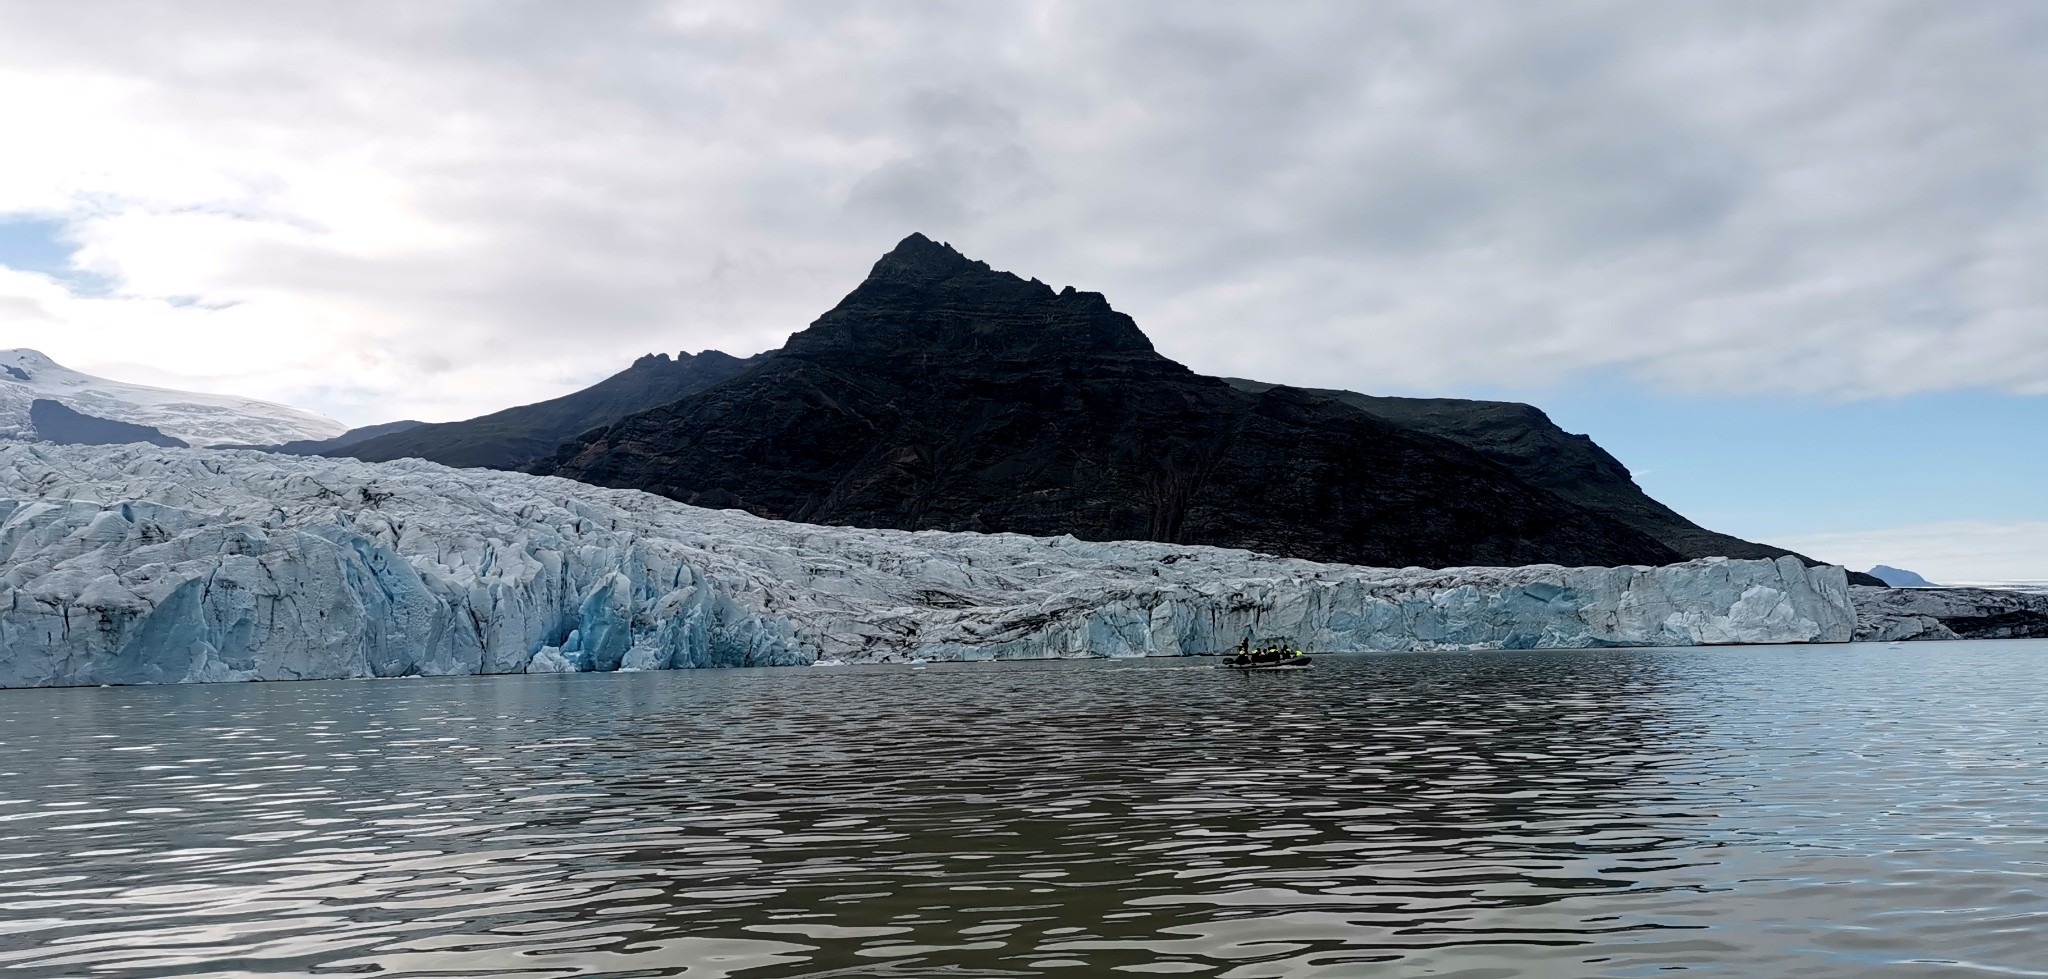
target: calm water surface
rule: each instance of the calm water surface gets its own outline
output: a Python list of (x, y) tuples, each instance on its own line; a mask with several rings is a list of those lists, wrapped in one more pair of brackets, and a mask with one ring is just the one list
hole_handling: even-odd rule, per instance
[(1240, 977), (1739, 975), (1743, 976), (2048, 975), (2048, 642), (1324, 657), (1312, 673), (1242, 676), (1177, 661), (996, 664), (0, 692), (0, 975), (981, 977), (1176, 974)]

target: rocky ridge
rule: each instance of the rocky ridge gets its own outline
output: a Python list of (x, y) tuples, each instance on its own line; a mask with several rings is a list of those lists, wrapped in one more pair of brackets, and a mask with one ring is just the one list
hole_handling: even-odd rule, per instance
[(311, 455), (330, 454), (335, 450), (351, 446), (382, 436), (398, 433), (419, 427), (425, 423), (415, 420), (396, 421), (352, 428), (333, 438), (314, 440), (300, 440), (268, 445), (220, 445), (213, 448), (240, 449), (252, 449), (289, 455)]
[[(1626, 466), (1586, 435), (1566, 432), (1538, 407), (1522, 403), (1445, 398), (1413, 398), (1369, 395), (1336, 389), (1306, 389), (1403, 427), (1452, 440), (1481, 454), (1531, 483), (1574, 503), (1613, 518), (1652, 537), (1687, 559), (1715, 556), (1750, 559), (1792, 556), (1811, 566), (1824, 563), (1785, 548), (1748, 541), (1703, 528), (1642, 491)], [(1231, 385), (1257, 394), (1278, 386), (1263, 382), (1228, 377)], [(1851, 583), (1878, 585), (1885, 583), (1870, 575), (1851, 571)]]
[(458, 467), (522, 469), (554, 454), (563, 442), (618, 418), (677, 400), (734, 377), (756, 364), (762, 355), (739, 359), (713, 349), (697, 354), (681, 353), (672, 359), (666, 353), (644, 355), (626, 369), (590, 387), (559, 398), (508, 409), (464, 421), (409, 426), (405, 429), (322, 449), (317, 454), (374, 461), (416, 458)]

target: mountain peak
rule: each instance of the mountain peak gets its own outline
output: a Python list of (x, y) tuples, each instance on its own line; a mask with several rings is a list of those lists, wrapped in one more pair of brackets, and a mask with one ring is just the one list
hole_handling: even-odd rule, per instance
[(987, 263), (969, 259), (949, 244), (935, 241), (920, 233), (912, 232), (875, 263), (869, 275), (869, 280), (932, 280), (971, 270), (988, 271)]
[(0, 367), (5, 367), (5, 375), (18, 380), (29, 380), (25, 375), (41, 371), (65, 369), (40, 351), (28, 348), (0, 349)]
[(784, 354), (897, 358), (913, 353), (924, 359), (949, 352), (978, 361), (990, 357), (1044, 359), (1097, 354), (1152, 354), (1152, 345), (1129, 317), (1112, 309), (1102, 294), (1069, 289), (1057, 293), (1044, 282), (993, 269), (986, 262), (970, 259), (951, 246), (913, 232), (877, 262), (866, 279), (831, 310), (789, 340)]
[(693, 354), (686, 350), (679, 352), (672, 356), (665, 352), (647, 353), (635, 359), (628, 368), (642, 370), (674, 366), (685, 367), (694, 364), (712, 364), (725, 365), (745, 362), (755, 358), (739, 358), (713, 348), (707, 348), (700, 352)]

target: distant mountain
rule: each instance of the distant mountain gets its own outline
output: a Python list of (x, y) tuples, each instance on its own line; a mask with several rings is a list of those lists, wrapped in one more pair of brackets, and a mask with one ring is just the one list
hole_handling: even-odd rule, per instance
[(416, 420), (404, 420), (350, 429), (337, 437), (319, 440), (300, 440), (274, 445), (223, 445), (216, 448), (252, 449), (292, 455), (321, 455), (384, 435), (406, 431), (427, 424)]
[(1880, 580), (1886, 585), (1897, 588), (1920, 587), (1938, 587), (1915, 572), (1883, 565), (1878, 565), (1869, 570), (1868, 574)]
[[(37, 427), (35, 403), (46, 400), (80, 416), (152, 430), (179, 443), (204, 447), (225, 444), (267, 444), (299, 439), (325, 439), (341, 434), (347, 428), (340, 422), (297, 408), (242, 397), (172, 390), (113, 381), (65, 368), (39, 352), (27, 349), (0, 350), (0, 438), (49, 439)], [(81, 424), (74, 418), (45, 409), (44, 417), (61, 426)], [(64, 428), (75, 435), (80, 429)]]
[(154, 427), (139, 425), (99, 418), (77, 412), (56, 401), (37, 399), (31, 403), (30, 416), (37, 440), (66, 445), (107, 445), (141, 443), (169, 447), (188, 447), (184, 441), (167, 436)]
[(1317, 560), (1383, 566), (1665, 564), (1681, 558), (1676, 550), (1622, 521), (1579, 505), (1456, 441), (1392, 422), (1315, 392), (1275, 386), (1254, 393), (1160, 357), (1134, 323), (1093, 292), (1061, 291), (997, 271), (917, 234), (877, 261), (866, 281), (769, 359), (720, 385), (582, 435), (533, 469), (604, 485), (643, 489), (692, 503), (814, 523), (910, 529), (970, 530), (1220, 545)]
[[(1530, 482), (1581, 506), (1613, 517), (1658, 540), (1686, 558), (1723, 557), (1746, 559), (1794, 556), (1810, 566), (1822, 563), (1784, 548), (1752, 542), (1704, 529), (1646, 494), (1634, 481), (1627, 467), (1585, 435), (1565, 432), (1537, 407), (1514, 402), (1386, 397), (1332, 389), (1310, 389), (1312, 393), (1344, 403), (1409, 429), (1450, 439), (1483, 455)], [(1226, 377), (1229, 384), (1254, 394), (1275, 388), (1274, 384)], [(1851, 572), (1856, 583), (1875, 585), (1879, 581)]]
[(698, 354), (649, 354), (638, 359), (627, 369), (585, 389), (552, 400), (516, 407), (461, 422), (416, 425), (407, 429), (325, 449), (316, 454), (377, 461), (416, 457), (458, 468), (522, 469), (553, 454), (566, 440), (623, 417), (691, 395), (737, 375), (758, 363), (765, 354), (742, 359), (712, 349)]

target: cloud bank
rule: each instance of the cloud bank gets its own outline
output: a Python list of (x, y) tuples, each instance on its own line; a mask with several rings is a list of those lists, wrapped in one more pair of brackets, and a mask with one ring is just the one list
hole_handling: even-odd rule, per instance
[(2048, 395), (2048, 219), (2041, 120), (2048, 114), (2048, 6), (2008, 2), (1424, 3), (1250, 5), (1194, 2), (842, 3), (51, 3), (0, 2), (0, 213), (59, 223), (75, 268), (0, 271), (0, 346), (35, 346), (74, 366), (132, 380), (222, 389), (301, 404), (354, 422), (461, 417), (570, 390), (649, 350), (771, 348), (833, 303), (897, 237), (921, 229), (1001, 268), (1105, 292), (1170, 354), (1203, 371), (1395, 393), (1556, 383), (1588, 371), (1620, 372), (1662, 390), (1872, 397), (1964, 387)]
[(1861, 571), (1881, 563), (1916, 571), (1938, 585), (2021, 584), (2038, 589), (2048, 588), (2048, 521), (1951, 521), (1854, 532), (1819, 534), (1783, 539), (1781, 545), (1808, 552), (1828, 555), (1829, 559)]

